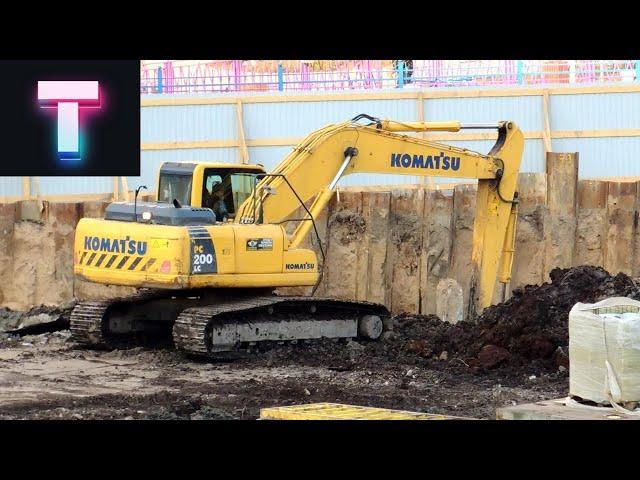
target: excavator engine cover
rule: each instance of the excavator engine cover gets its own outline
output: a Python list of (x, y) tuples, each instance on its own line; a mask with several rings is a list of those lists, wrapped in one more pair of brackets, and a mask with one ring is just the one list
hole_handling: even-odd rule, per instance
[[(107, 208), (105, 214), (105, 220), (114, 220), (118, 221), (147, 223), (159, 225), (173, 225), (177, 226), (200, 225), (213, 225), (217, 222), (215, 215), (211, 209), (205, 208), (183, 207), (177, 208), (172, 204), (166, 203), (138, 202), (135, 206), (133, 202), (119, 202), (110, 204)], [(143, 217), (145, 213), (149, 216), (148, 220)]]

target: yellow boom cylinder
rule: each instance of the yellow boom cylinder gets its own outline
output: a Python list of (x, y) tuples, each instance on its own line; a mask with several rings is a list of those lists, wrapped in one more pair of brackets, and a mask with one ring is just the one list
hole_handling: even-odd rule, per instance
[(381, 122), (382, 130), (393, 132), (407, 132), (411, 131), (416, 132), (439, 131), (458, 132), (461, 128), (461, 123), (457, 121), (433, 122), (425, 122), (421, 121), (415, 122), (401, 122), (390, 120), (384, 120)]

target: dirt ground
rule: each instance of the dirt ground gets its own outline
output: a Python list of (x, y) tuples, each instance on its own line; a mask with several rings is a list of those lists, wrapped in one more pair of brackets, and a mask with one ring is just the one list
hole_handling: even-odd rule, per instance
[(80, 348), (68, 342), (68, 330), (20, 337), (5, 337), (0, 343), (0, 419), (257, 419), (260, 408), (318, 402), (332, 402), (392, 408), (478, 418), (494, 419), (496, 407), (565, 396), (568, 388), (567, 372), (506, 374), (496, 371), (479, 373), (466, 366), (461, 359), (434, 360), (413, 356), (390, 362), (384, 352), (390, 341), (375, 344), (378, 355), (371, 355), (372, 344), (341, 341), (271, 347), (265, 351), (244, 353), (236, 360), (209, 362), (190, 360), (167, 347), (137, 348), (127, 350), (97, 351)]
[[(577, 302), (591, 302), (611, 296), (640, 297), (639, 282), (623, 274), (611, 275), (600, 267), (584, 266), (552, 270), (550, 283), (518, 289), (507, 302), (490, 307), (474, 322), (447, 323), (434, 316), (399, 315), (393, 318), (382, 338), (376, 342), (327, 340), (284, 345), (264, 345), (250, 352), (239, 352), (233, 360), (199, 361), (183, 357), (168, 344), (122, 350), (100, 351), (80, 348), (71, 343), (65, 325), (71, 307), (60, 310), (36, 309), (21, 316), (9, 311), (0, 312), (4, 324), (30, 328), (28, 336), (0, 332), (0, 419), (256, 419), (263, 407), (322, 402), (344, 403), (486, 419), (494, 418), (497, 407), (565, 397), (568, 393), (568, 311)], [(41, 333), (40, 324), (28, 326), (43, 316), (59, 331)]]

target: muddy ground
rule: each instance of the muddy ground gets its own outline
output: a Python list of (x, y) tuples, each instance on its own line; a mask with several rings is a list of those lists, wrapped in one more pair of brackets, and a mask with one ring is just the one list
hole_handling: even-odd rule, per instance
[[(77, 347), (69, 341), (69, 330), (41, 333), (31, 329), (26, 336), (0, 332), (0, 419), (256, 419), (263, 407), (319, 402), (331, 402), (400, 409), (475, 418), (493, 419), (497, 407), (563, 397), (568, 394), (568, 311), (577, 302), (591, 302), (612, 296), (640, 297), (638, 282), (623, 274), (613, 276), (598, 267), (585, 266), (551, 271), (551, 282), (517, 290), (507, 302), (489, 308), (475, 322), (446, 323), (434, 316), (397, 315), (379, 342), (322, 340), (285, 345), (270, 345), (238, 354), (234, 360), (196, 361), (173, 351), (169, 343), (123, 350), (99, 351)], [(67, 311), (30, 311), (28, 318), (47, 313), (57, 329), (66, 321)], [(22, 325), (26, 322), (5, 311), (0, 318), (9, 318), (12, 324)]]
[(499, 371), (475, 373), (458, 358), (433, 361), (414, 356), (390, 362), (384, 352), (385, 345), (379, 344), (372, 350), (381, 352), (371, 356), (372, 344), (340, 341), (293, 345), (243, 354), (244, 358), (222, 362), (207, 362), (190, 360), (166, 347), (142, 348), (114, 351), (97, 351), (78, 348), (68, 342), (68, 330), (51, 333), (4, 339), (0, 351), (0, 419), (256, 419), (262, 407), (319, 402), (332, 402), (392, 408), (478, 418), (495, 418), (495, 409), (500, 406), (566, 396), (568, 385), (567, 372), (503, 374)]

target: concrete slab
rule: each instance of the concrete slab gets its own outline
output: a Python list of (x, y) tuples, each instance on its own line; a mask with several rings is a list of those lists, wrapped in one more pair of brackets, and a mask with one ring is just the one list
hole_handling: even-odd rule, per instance
[(496, 409), (496, 418), (499, 420), (640, 420), (640, 415), (633, 415), (621, 413), (611, 408), (565, 405), (566, 398), (551, 400), (500, 408)]

